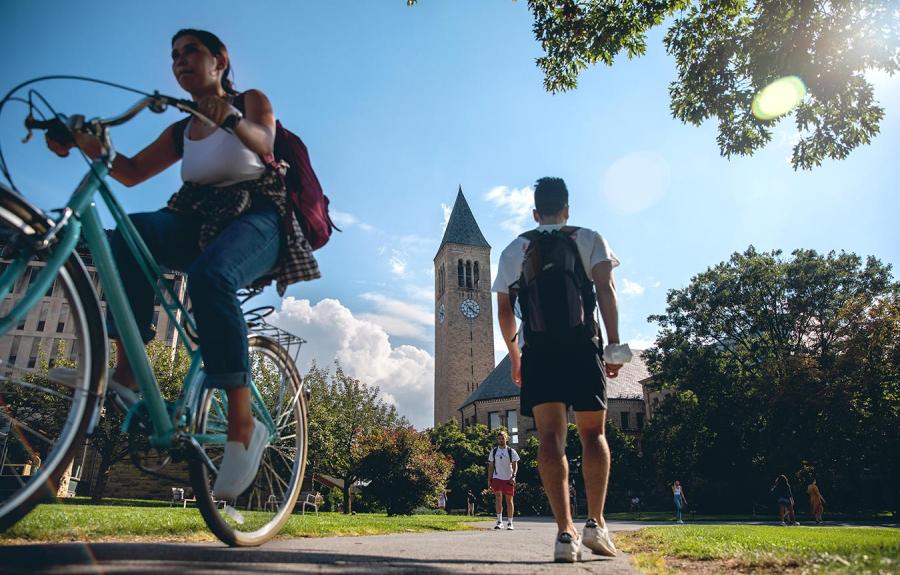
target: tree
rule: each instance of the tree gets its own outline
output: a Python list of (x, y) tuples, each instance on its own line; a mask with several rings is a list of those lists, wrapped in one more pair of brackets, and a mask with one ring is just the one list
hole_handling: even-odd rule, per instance
[(440, 491), (444, 489), (453, 465), (449, 458), (435, 450), (427, 433), (420, 433), (409, 427), (402, 427), (397, 429), (378, 429), (366, 438), (365, 455), (359, 463), (359, 476), (370, 481), (365, 490), (385, 507), (389, 516), (411, 514), (417, 506), (434, 503)]
[[(97, 503), (103, 498), (112, 466), (130, 456), (129, 436), (121, 430), (125, 415), (116, 407), (107, 402), (104, 407), (101, 418), (90, 439), (90, 444), (100, 456), (95, 482), (91, 488), (91, 499)], [(182, 345), (173, 349), (160, 340), (153, 340), (146, 347), (151, 366), (164, 399), (174, 401), (180, 392), (190, 364), (190, 357)], [(147, 437), (139, 437), (140, 447), (150, 453)], [(117, 356), (114, 349), (111, 358)], [(139, 421), (133, 425), (140, 425)]]
[(408, 425), (407, 420), (398, 414), (396, 408), (381, 399), (379, 387), (368, 385), (347, 375), (336, 362), (333, 375), (314, 364), (304, 379), (306, 385), (310, 391), (309, 413), (308, 468), (311, 473), (325, 473), (343, 480), (344, 513), (351, 513), (351, 486), (360, 479), (359, 465), (369, 444), (365, 441), (371, 434), (386, 430), (395, 430)]
[(553, 93), (575, 89), (580, 72), (599, 62), (611, 66), (621, 53), (632, 59), (646, 53), (648, 31), (665, 23), (670, 26), (663, 40), (667, 51), (675, 60), (678, 77), (669, 87), (671, 113), (679, 120), (696, 126), (711, 118), (718, 122), (718, 142), (722, 156), (750, 155), (771, 140), (773, 123), (752, 114), (753, 98), (764, 88), (781, 77), (796, 76), (804, 82), (807, 93), (796, 108), (795, 125), (801, 137), (794, 148), (791, 161), (794, 168), (812, 169), (826, 158), (843, 159), (859, 145), (868, 144), (877, 133), (885, 111), (876, 102), (872, 86), (864, 73), (875, 68), (891, 74), (900, 69), (900, 19), (895, 0), (850, 0), (844, 1), (726, 0), (528, 0), (534, 19), (533, 31), (545, 54), (536, 60), (544, 74), (544, 88)]
[(466, 494), (470, 489), (475, 495), (485, 489), (487, 478), (487, 459), (489, 451), (495, 444), (496, 435), (483, 424), (471, 425), (461, 430), (456, 422), (448, 421), (430, 430), (429, 435), (435, 450), (449, 458), (452, 463), (452, 470), (447, 481), (449, 496), (447, 507), (465, 508)]
[[(847, 253), (821, 255), (811, 250), (795, 250), (787, 260), (780, 251), (758, 252), (752, 247), (694, 277), (687, 288), (669, 291), (666, 314), (650, 317), (662, 327), (655, 346), (646, 354), (656, 387), (676, 389), (676, 398), (666, 403), (645, 431), (645, 454), (668, 482), (689, 472), (703, 482), (701, 494), (694, 485), (692, 500), (713, 510), (767, 500), (767, 487), (778, 474), (815, 473), (833, 508), (855, 509), (890, 504), (900, 482), (900, 363), (897, 350), (900, 331), (900, 285), (891, 278), (890, 268), (871, 256), (865, 260)], [(735, 499), (734, 492), (748, 495)]]

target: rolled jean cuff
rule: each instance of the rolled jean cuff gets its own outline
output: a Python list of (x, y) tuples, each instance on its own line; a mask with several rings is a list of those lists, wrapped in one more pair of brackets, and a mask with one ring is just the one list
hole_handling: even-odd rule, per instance
[[(110, 315), (106, 318), (107, 336), (111, 339), (121, 339), (114, 320)], [(139, 328), (142, 341), (145, 345), (155, 338), (156, 332), (154, 326), (148, 326), (145, 328)]]
[(226, 390), (237, 389), (244, 387), (249, 387), (251, 382), (251, 377), (249, 372), (237, 372), (213, 374), (206, 372), (204, 384), (206, 388), (222, 389)]

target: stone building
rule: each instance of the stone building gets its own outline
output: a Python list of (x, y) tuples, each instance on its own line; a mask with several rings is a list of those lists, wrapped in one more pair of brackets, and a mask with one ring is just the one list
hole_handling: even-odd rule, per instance
[[(75, 337), (70, 320), (70, 310), (59, 286), (55, 281), (39, 304), (35, 305), (17, 327), (0, 338), (0, 358), (7, 374), (13, 369), (19, 372), (37, 369), (42, 353), (46, 358), (49, 367), (53, 367), (60, 352), (63, 358), (75, 353), (72, 343)], [(0, 315), (5, 315), (22, 294), (36, 281), (45, 264), (39, 261), (33, 261), (0, 305)], [(154, 311), (153, 322), (156, 332), (155, 339), (162, 340), (173, 348), (178, 345), (178, 332), (158, 301)], [(98, 294), (101, 311), (105, 317), (106, 305), (105, 296), (89, 251), (85, 244), (80, 244), (77, 250), (85, 265), (93, 285)], [(181, 273), (170, 273), (165, 276), (173, 282), (173, 290), (180, 301), (187, 302), (186, 278)], [(6, 270), (9, 260), (0, 259), (0, 273)], [(6, 238), (0, 235), (0, 251), (5, 247)]]
[[(512, 444), (517, 445), (524, 442), (535, 430), (533, 419), (522, 416), (519, 410), (519, 388), (512, 383), (508, 355), (495, 367), (494, 353), (490, 259), (490, 249), (460, 188), (444, 235), (435, 257), (435, 390), (434, 424), (439, 425), (452, 419), (464, 426), (481, 423), (492, 429), (503, 426), (510, 430)], [(645, 422), (651, 417), (645, 387), (651, 377), (639, 352), (633, 361), (623, 367), (618, 377), (608, 381), (608, 418), (621, 430), (639, 437)]]

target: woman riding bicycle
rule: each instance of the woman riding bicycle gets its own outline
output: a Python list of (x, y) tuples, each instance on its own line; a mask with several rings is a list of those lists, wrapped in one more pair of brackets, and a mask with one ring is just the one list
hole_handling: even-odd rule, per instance
[[(201, 344), (206, 386), (226, 390), (228, 401), (228, 431), (224, 455), (213, 490), (217, 498), (236, 499), (252, 482), (268, 442), (268, 429), (251, 415), (250, 373), (246, 326), (236, 292), (249, 285), (265, 285), (275, 278), (280, 296), (291, 283), (320, 277), (318, 266), (289, 204), (281, 179), (260, 159), (274, 151), (275, 118), (269, 99), (258, 89), (237, 93), (228, 77), (231, 69), (227, 49), (216, 35), (202, 30), (182, 29), (172, 38), (172, 70), (180, 86), (189, 93), (201, 113), (217, 125), (210, 127), (192, 118), (184, 129), (177, 123), (167, 127), (155, 141), (132, 157), (116, 155), (110, 176), (129, 187), (143, 182), (181, 160), (182, 188), (170, 198), (167, 207), (155, 212), (137, 213), (129, 216), (155, 258), (166, 267), (188, 273), (188, 291)], [(145, 344), (153, 338), (152, 317), (154, 293), (118, 230), (112, 240), (113, 254)], [(117, 340), (117, 364), (108, 385), (128, 404), (137, 402), (137, 384), (111, 318), (107, 321), (110, 337)], [(93, 159), (101, 154), (100, 142), (91, 135), (77, 134), (76, 144)], [(59, 155), (67, 155), (69, 149), (48, 137), (48, 146)], [(243, 105), (243, 112), (233, 105), (237, 97)]]

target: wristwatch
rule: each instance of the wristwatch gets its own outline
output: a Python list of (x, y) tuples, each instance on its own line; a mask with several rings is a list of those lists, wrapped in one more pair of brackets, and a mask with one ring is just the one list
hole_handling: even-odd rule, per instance
[(222, 122), (221, 127), (228, 129), (233, 131), (237, 125), (244, 117), (240, 110), (233, 108), (232, 113)]

